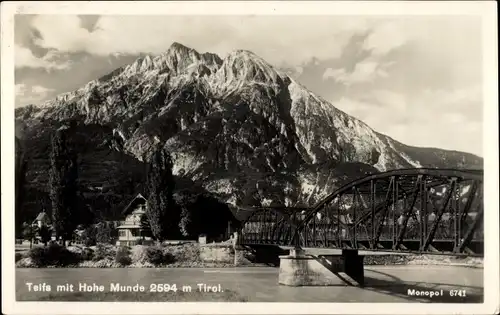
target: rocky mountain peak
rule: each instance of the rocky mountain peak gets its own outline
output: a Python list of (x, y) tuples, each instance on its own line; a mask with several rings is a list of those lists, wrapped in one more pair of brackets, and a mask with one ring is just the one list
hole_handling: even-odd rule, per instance
[[(86, 185), (94, 185), (125, 176), (140, 178), (144, 169), (142, 163), (146, 161), (156, 143), (161, 142), (172, 153), (175, 174), (232, 204), (248, 203), (290, 205), (299, 203), (311, 205), (335, 189), (341, 182), (363, 176), (368, 172), (410, 167), (456, 167), (481, 168), (482, 159), (466, 153), (410, 147), (378, 133), (359, 120), (337, 109), (334, 105), (319, 97), (255, 54), (246, 50), (235, 50), (222, 59), (216, 54), (202, 53), (178, 43), (174, 43), (165, 52), (157, 56), (145, 55), (133, 62), (85, 85), (76, 91), (63, 94), (48, 102), (42, 107), (28, 107), (16, 110), (16, 122), (25, 135), (22, 139), (32, 162), (28, 180), (38, 189), (45, 190), (48, 158), (45, 153), (50, 145), (50, 135), (67, 120), (78, 120), (82, 160), (82, 182)], [(116, 191), (123, 188), (117, 182)]]
[(209, 53), (201, 54), (194, 49), (183, 45), (175, 41), (166, 51), (156, 56), (150, 55), (145, 55), (138, 58), (131, 64), (126, 66), (123, 71), (116, 70), (111, 73), (113, 75), (124, 75), (127, 77), (133, 76), (137, 74), (141, 75), (147, 72), (154, 72), (158, 74), (165, 73), (173, 75), (180, 75), (191, 72), (197, 68), (206, 68), (209, 73), (215, 72), (220, 66), (222, 62), (221, 58), (215, 54)]
[(237, 50), (232, 52), (224, 59), (222, 67), (225, 70), (235, 77), (245, 80), (263, 83), (274, 83), (279, 76), (277, 70), (263, 59), (252, 52), (245, 50)]
[(172, 74), (177, 75), (184, 73), (198, 67), (203, 66), (210, 70), (210, 72), (215, 72), (220, 65), (221, 61), (217, 55), (209, 53), (201, 54), (194, 49), (188, 47), (176, 42), (174, 42), (167, 51), (159, 55), (154, 58), (154, 65), (161, 70), (167, 68)]
[(192, 48), (186, 46), (178, 42), (173, 42), (169, 48), (168, 51), (171, 52), (177, 52), (180, 54), (189, 54), (190, 52), (194, 52), (198, 53), (197, 51)]
[(263, 59), (252, 52), (245, 50), (235, 50), (227, 55), (222, 61), (221, 65), (217, 72), (212, 79), (211, 83), (215, 95), (225, 95), (233, 93), (239, 90), (251, 88), (256, 86), (267, 87), (273, 90), (277, 93), (278, 86), (282, 83), (285, 78), (289, 80), (287, 76), (280, 73), (271, 65)]

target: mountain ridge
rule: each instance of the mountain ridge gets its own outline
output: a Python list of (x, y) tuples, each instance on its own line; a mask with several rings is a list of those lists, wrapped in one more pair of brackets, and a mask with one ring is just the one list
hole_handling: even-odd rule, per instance
[[(70, 120), (77, 121), (83, 149), (83, 180), (89, 188), (95, 182), (105, 182), (99, 170), (111, 177), (120, 175), (130, 167), (136, 190), (144, 174), (143, 166), (156, 143), (161, 143), (172, 152), (175, 176), (194, 182), (223, 201), (236, 206), (244, 204), (267, 205), (313, 204), (344, 182), (362, 176), (366, 173), (411, 167), (482, 168), (482, 159), (469, 153), (447, 150), (407, 146), (370, 128), (367, 124), (343, 112), (252, 52), (244, 50), (235, 50), (223, 58), (211, 53), (200, 53), (179, 43), (173, 43), (167, 51), (156, 56), (146, 56), (87, 83), (81, 88), (58, 96), (45, 102), (39, 107), (30, 106), (16, 109), (16, 123), (19, 137), (25, 142), (31, 164), (28, 180), (35, 188), (43, 191), (42, 178), (47, 169), (47, 157), (42, 154), (41, 147), (47, 148), (50, 132)], [(119, 160), (126, 156), (131, 164), (124, 167)], [(98, 163), (111, 165), (107, 171)]]

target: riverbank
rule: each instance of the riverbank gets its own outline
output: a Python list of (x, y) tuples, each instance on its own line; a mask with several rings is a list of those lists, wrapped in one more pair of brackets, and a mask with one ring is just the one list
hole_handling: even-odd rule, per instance
[(76, 246), (62, 247), (56, 244), (36, 247), (22, 254), (16, 252), (16, 268), (140, 268), (196, 268), (229, 267), (234, 266), (234, 250), (230, 244), (203, 245), (192, 243), (183, 244), (146, 246), (138, 245), (130, 247), (126, 246), (117, 246), (106, 244), (100, 244), (88, 247), (82, 246)]
[[(247, 249), (240, 249), (236, 251), (228, 244), (202, 245), (195, 243), (188, 243), (174, 245), (119, 247), (111, 245), (100, 245), (91, 247), (77, 246), (71, 246), (66, 248), (56, 247), (38, 247), (22, 254), (16, 252), (16, 268), (220, 268), (278, 266), (260, 262), (252, 251)], [(423, 255), (386, 253), (388, 254), (365, 255), (364, 264), (368, 266), (373, 265), (448, 265), (475, 268), (483, 268), (483, 259), (478, 257), (462, 257), (438, 255)]]

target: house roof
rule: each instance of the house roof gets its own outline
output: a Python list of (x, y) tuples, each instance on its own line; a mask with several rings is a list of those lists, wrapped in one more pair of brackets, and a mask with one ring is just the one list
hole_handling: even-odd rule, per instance
[(133, 207), (134, 206), (140, 203), (146, 203), (147, 201), (147, 199), (140, 193), (139, 193), (132, 200), (124, 209), (122, 212), (122, 214), (127, 214)]
[(50, 219), (46, 212), (40, 212), (33, 222), (38, 221), (50, 220)]

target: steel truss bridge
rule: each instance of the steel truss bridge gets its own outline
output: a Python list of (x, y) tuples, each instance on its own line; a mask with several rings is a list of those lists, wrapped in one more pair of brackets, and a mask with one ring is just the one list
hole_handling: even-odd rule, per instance
[(311, 208), (258, 208), (243, 222), (240, 244), (257, 245), (271, 244), (285, 246), (370, 250), (477, 255), (483, 255), (483, 212), (483, 170), (434, 169), (417, 168), (396, 170), (370, 175), (342, 186)]

